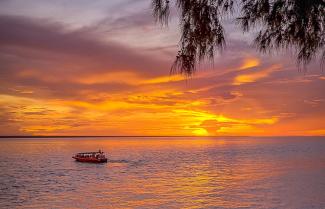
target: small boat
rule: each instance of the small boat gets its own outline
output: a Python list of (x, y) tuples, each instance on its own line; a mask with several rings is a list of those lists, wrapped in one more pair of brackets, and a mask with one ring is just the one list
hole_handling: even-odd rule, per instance
[(107, 159), (104, 153), (100, 150), (97, 152), (89, 152), (79, 153), (75, 154), (72, 158), (74, 158), (76, 161), (81, 162), (98, 163), (106, 163), (107, 161)]

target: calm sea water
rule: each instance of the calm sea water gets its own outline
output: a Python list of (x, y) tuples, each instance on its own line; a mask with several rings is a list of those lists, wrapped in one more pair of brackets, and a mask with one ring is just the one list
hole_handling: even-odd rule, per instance
[[(258, 138), (129, 138), (39, 139), (0, 139), (0, 208), (259, 208), (287, 208), (298, 209), (325, 208), (325, 137)], [(99, 149), (105, 150), (109, 157), (109, 162), (105, 164), (89, 164), (75, 162), (71, 157), (74, 153), (84, 151), (95, 151)]]

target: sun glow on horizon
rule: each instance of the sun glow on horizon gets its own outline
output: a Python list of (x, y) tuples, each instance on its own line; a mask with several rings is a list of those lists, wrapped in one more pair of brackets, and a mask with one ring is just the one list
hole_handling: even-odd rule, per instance
[[(135, 9), (134, 4), (127, 4), (126, 12), (110, 13), (104, 12), (109, 17), (97, 16), (93, 19), (85, 13), (85, 20), (73, 19), (70, 14), (64, 13), (62, 17), (36, 9), (34, 4), (28, 9), (16, 13), (0, 15), (1, 23), (6, 26), (0, 38), (0, 59), (1, 63), (0, 78), (0, 135), (125, 135), (178, 136), (279, 135), (325, 135), (323, 122), (325, 118), (324, 75), (318, 71), (313, 63), (305, 74), (299, 72), (295, 64), (287, 52), (265, 56), (253, 50), (247, 43), (253, 37), (239, 36), (231, 31), (229, 35), (229, 47), (226, 52), (216, 56), (212, 63), (202, 60), (192, 76), (181, 74), (170, 74), (170, 68), (173, 62), (177, 48), (178, 26), (172, 21), (168, 29), (161, 28), (149, 19), (144, 10)], [(37, 7), (49, 9), (47, 4), (38, 2)], [(134, 10), (141, 12), (133, 14)], [(58, 8), (63, 5), (55, 4)]]

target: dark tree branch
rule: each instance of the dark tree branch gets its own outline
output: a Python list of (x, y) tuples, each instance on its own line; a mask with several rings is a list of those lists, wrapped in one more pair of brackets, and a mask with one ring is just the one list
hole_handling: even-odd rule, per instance
[[(323, 62), (325, 59), (325, 0), (238, 0), (241, 13), (236, 19), (242, 28), (243, 32), (248, 32), (257, 27), (261, 28), (258, 34), (255, 38), (255, 44), (260, 51), (263, 52), (281, 48), (295, 48), (297, 51), (297, 61), (301, 64), (307, 64), (319, 54)], [(175, 0), (175, 5), (179, 10), (181, 15), (180, 20), (181, 33), (180, 46), (176, 59), (172, 67), (172, 71), (180, 72), (189, 75), (195, 72), (197, 64), (205, 58), (212, 59), (216, 51), (224, 49), (225, 43), (224, 29), (220, 21), (223, 16), (229, 14), (233, 14), (234, 0)], [(153, 12), (157, 21), (163, 24), (167, 24), (169, 16), (170, 6), (169, 0), (152, 0)]]

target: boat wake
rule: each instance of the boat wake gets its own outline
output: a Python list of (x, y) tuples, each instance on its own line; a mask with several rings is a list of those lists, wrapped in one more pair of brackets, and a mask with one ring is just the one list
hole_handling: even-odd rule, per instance
[(108, 160), (108, 163), (129, 163), (132, 161), (124, 160)]
[(108, 160), (108, 163), (115, 164), (127, 164), (127, 165), (132, 167), (135, 166), (135, 167), (143, 165), (144, 161), (145, 160), (139, 160), (135, 161), (122, 159), (123, 160)]

